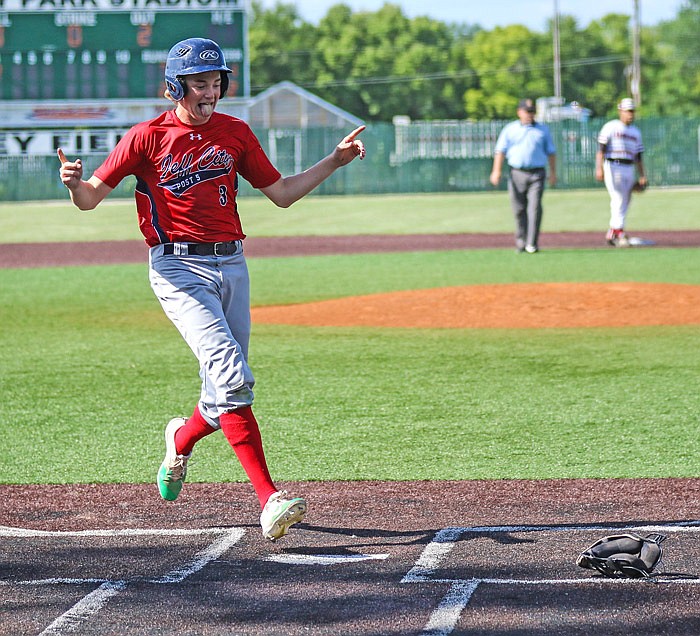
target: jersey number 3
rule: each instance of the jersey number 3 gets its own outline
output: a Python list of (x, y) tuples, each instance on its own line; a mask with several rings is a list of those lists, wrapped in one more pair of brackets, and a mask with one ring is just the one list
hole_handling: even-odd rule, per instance
[(223, 185), (219, 187), (219, 202), (221, 206), (225, 206), (227, 204), (228, 198), (227, 187)]

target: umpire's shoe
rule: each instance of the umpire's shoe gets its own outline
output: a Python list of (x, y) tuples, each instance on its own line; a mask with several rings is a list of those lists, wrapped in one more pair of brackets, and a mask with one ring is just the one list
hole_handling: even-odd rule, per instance
[(297, 498), (287, 499), (287, 491), (279, 491), (272, 494), (264, 507), (260, 517), (260, 523), (262, 527), (263, 536), (268, 539), (274, 541), (286, 535), (291, 526), (301, 521), (306, 513), (307, 507), (306, 501), (302, 498)]
[(170, 421), (165, 430), (166, 453), (157, 475), (157, 482), (161, 497), (166, 500), (173, 501), (177, 498), (181, 490), (186, 476), (187, 468), (187, 463), (192, 455), (178, 455), (175, 446), (175, 437), (176, 431), (186, 423), (187, 418), (175, 418)]

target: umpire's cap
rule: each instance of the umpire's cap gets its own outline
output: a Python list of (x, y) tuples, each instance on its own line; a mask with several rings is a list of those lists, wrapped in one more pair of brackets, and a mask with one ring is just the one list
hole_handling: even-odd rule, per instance
[(518, 110), (524, 110), (528, 112), (532, 113), (536, 112), (535, 104), (533, 100), (529, 98), (520, 100), (518, 104)]

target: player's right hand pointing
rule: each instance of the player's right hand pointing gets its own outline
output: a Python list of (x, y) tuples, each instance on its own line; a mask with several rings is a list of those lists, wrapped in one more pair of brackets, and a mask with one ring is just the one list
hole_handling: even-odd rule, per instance
[(70, 190), (75, 190), (79, 185), (82, 179), (83, 173), (82, 159), (78, 159), (73, 162), (69, 162), (61, 148), (57, 148), (57, 155), (61, 165), (59, 172), (62, 183)]

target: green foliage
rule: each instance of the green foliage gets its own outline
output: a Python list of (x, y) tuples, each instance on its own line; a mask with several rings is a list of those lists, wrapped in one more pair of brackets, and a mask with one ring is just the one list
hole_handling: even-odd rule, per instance
[(293, 4), (279, 4), (272, 10), (263, 10), (259, 2), (255, 1), (252, 4), (252, 17), (249, 28), (249, 39), (256, 44), (250, 47), (250, 63), (252, 71), (252, 82), (259, 87), (267, 87), (275, 83), (292, 78), (295, 83), (302, 84), (313, 81), (314, 76), (313, 59), (313, 52), (316, 46), (317, 32), (315, 28), (301, 19)]
[(628, 23), (629, 17), (612, 14), (592, 23), (584, 29), (580, 29), (573, 18), (565, 17), (560, 20), (560, 55), (562, 67), (562, 93), (569, 100), (576, 101), (593, 110), (596, 115), (604, 116), (614, 111), (620, 98), (627, 94), (627, 86), (625, 68), (629, 63), (629, 45), (630, 39)]
[[(486, 31), (475, 25), (446, 24), (423, 17), (410, 19), (403, 14), (399, 5), (388, 3), (375, 12), (354, 12), (345, 4), (334, 4), (317, 26), (303, 22), (292, 4), (280, 3), (266, 11), (255, 1), (250, 33), (252, 77), (257, 90), (283, 80), (292, 80), (361, 118), (372, 121), (390, 121), (394, 115), (408, 115), (414, 119), (512, 118), (516, 102), (524, 96), (539, 97), (553, 95), (553, 19), (542, 34), (517, 24)], [(581, 28), (572, 16), (562, 15), (559, 21), (562, 94), (569, 101), (576, 100), (600, 117), (612, 115), (620, 98), (630, 93), (628, 73), (632, 62), (631, 16), (612, 13)], [(700, 112), (700, 47), (697, 36), (700, 29), (700, 0), (689, 0), (681, 8), (675, 21), (641, 28), (642, 92), (645, 116), (697, 116)]]
[[(491, 32), (479, 32), (467, 47), (468, 60), (477, 73), (480, 80), (478, 88), (467, 91), (466, 108), (466, 115), (473, 118), (499, 119), (512, 118), (516, 110), (518, 101), (522, 96), (541, 95), (550, 93), (549, 84), (541, 72), (541, 66), (547, 64), (550, 44), (543, 35), (534, 34), (525, 27), (520, 25), (505, 27), (497, 27)], [(470, 106), (474, 99), (474, 107)]]
[(451, 33), (446, 25), (426, 18), (407, 19), (398, 6), (387, 4), (375, 13), (362, 12), (354, 14), (344, 4), (333, 7), (319, 25), (319, 35), (317, 56), (318, 90), (321, 95), (329, 99), (343, 92), (342, 101), (336, 103), (364, 118), (387, 121), (396, 113), (406, 114), (414, 118), (438, 118), (451, 116), (450, 103), (455, 88), (440, 77), (450, 65)]
[[(496, 330), (303, 328), (255, 325), (250, 358), (257, 380), (256, 409), (275, 479), (446, 479), (697, 476), (697, 356), (700, 334), (697, 326), (609, 329)], [(0, 270), (4, 301), (0, 309), (0, 417), (6, 445), (0, 461), (0, 483), (151, 482), (163, 456), (162, 429), (171, 416), (190, 413), (200, 392), (196, 362), (148, 289), (145, 265)], [(391, 254), (250, 260), (255, 303), (301, 302), (317, 298), (435, 286), (519, 281), (648, 280), (700, 284), (700, 250), (655, 250), (552, 250), (527, 259), (508, 250)], [(217, 433), (199, 443), (190, 472), (190, 481), (240, 481), (246, 479), (223, 437)]]
[(686, 0), (682, 6), (676, 19), (659, 25), (656, 35), (661, 53), (659, 67), (653, 70), (653, 84), (645, 87), (650, 106), (657, 113), (664, 115), (696, 116), (700, 100), (700, 43), (697, 36), (700, 31), (700, 0)]

